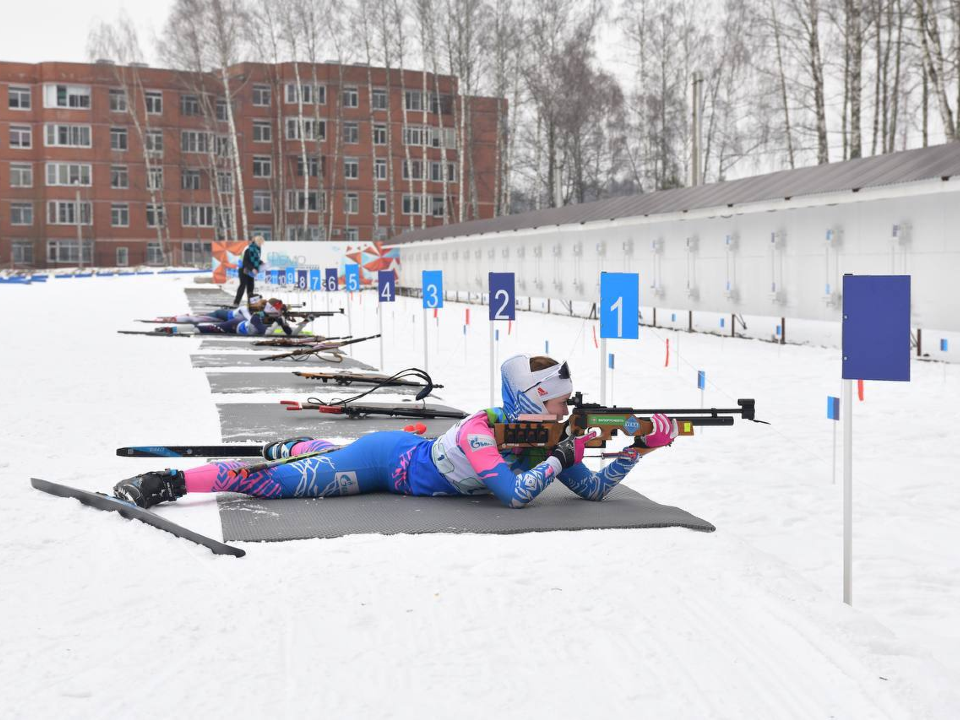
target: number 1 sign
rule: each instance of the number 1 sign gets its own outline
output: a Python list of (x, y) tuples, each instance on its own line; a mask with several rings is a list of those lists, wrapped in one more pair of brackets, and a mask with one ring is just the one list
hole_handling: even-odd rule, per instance
[(639, 339), (639, 276), (635, 273), (610, 273), (602, 272), (600, 279), (600, 328), (601, 342), (600, 353), (601, 403), (606, 404), (606, 365), (604, 361), (607, 355), (606, 342), (607, 338), (620, 339)]

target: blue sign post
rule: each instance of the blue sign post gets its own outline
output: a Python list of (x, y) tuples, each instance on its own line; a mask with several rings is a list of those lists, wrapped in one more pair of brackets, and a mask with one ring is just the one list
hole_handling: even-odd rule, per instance
[(279, 281), (279, 273), (278, 269), (270, 269), (269, 281), (271, 285), (277, 285)]
[(378, 271), (378, 306), (379, 328), (380, 352), (380, 370), (384, 371), (383, 323), (384, 303), (391, 302), (395, 302), (396, 294), (396, 276), (393, 270), (384, 271)]
[(428, 372), (428, 312), (432, 309), (435, 314), (438, 309), (443, 307), (444, 300), (443, 291), (442, 271), (426, 271), (422, 272), (422, 297), (424, 344), (424, 370)]
[(304, 269), (297, 269), (297, 287), (299, 291), (305, 291), (309, 289), (309, 271)]
[(339, 289), (338, 272), (337, 268), (326, 268), (324, 272), (324, 280), (325, 290), (328, 292), (334, 292)]
[(490, 399), (491, 407), (495, 406), (496, 388), (496, 348), (494, 323), (498, 321), (510, 321), (515, 320), (516, 313), (515, 290), (515, 273), (507, 273), (489, 272), (488, 277), (488, 299), (490, 327), (490, 347), (489, 351), (490, 363)]
[(288, 267), (285, 271), (285, 281), (287, 286), (295, 286), (296, 282), (296, 268), (292, 267)]
[(852, 604), (852, 410), (853, 380), (910, 381), (910, 276), (866, 276), (844, 275), (842, 293), (842, 356), (844, 447), (843, 469), (844, 481), (844, 525), (843, 552), (844, 558), (843, 599), (846, 604)]
[(359, 272), (359, 265), (355, 264), (346, 264), (344, 269), (345, 277), (345, 289), (349, 292), (358, 292), (361, 288)]
[(309, 288), (311, 292), (315, 292), (321, 290), (321, 278), (319, 269), (311, 269), (309, 272)]
[(603, 272), (600, 276), (600, 301), (599, 310), (601, 345), (600, 350), (600, 385), (601, 404), (607, 403), (606, 377), (607, 368), (604, 361), (607, 355), (606, 342), (607, 338), (620, 339), (639, 339), (639, 275), (635, 273), (611, 273)]

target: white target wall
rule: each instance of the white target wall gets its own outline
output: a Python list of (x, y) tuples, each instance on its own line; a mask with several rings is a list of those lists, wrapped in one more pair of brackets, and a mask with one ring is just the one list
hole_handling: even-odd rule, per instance
[(722, 208), (467, 236), (400, 244), (400, 287), (419, 289), (422, 270), (443, 270), (445, 291), (482, 293), (486, 290), (488, 271), (516, 272), (518, 296), (597, 302), (600, 272), (639, 272), (641, 307), (840, 321), (842, 274), (909, 274), (912, 278), (912, 326), (960, 332), (960, 180), (934, 180), (864, 190)]

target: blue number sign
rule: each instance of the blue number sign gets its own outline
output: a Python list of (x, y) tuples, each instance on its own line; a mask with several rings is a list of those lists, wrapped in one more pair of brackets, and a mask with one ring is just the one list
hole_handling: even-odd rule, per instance
[(490, 272), (489, 277), (489, 320), (494, 321), (515, 320), (515, 278), (514, 273), (500, 273)]
[(423, 308), (428, 309), (443, 308), (443, 292), (442, 271), (422, 271), (423, 300)]
[(361, 286), (359, 272), (359, 266), (356, 264), (345, 264), (345, 279), (346, 291), (353, 292), (359, 291)]
[(325, 290), (329, 292), (333, 292), (339, 289), (337, 268), (325, 268)]
[(635, 273), (609, 273), (603, 272), (600, 281), (600, 326), (601, 338), (638, 339), (639, 323), (639, 276)]
[(395, 287), (396, 277), (394, 271), (390, 270), (382, 270), (378, 272), (378, 296), (379, 302), (395, 302)]

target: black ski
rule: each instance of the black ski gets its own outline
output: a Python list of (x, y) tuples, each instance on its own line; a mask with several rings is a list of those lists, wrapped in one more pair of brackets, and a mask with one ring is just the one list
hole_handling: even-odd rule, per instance
[[(200, 336), (200, 333), (194, 332), (166, 332), (118, 330), (118, 334), (124, 334), (159, 337), (191, 337), (195, 338)], [(216, 337), (215, 335), (211, 335), (211, 337)]]
[(61, 497), (74, 498), (83, 504), (100, 510), (116, 512), (123, 517), (130, 520), (137, 520), (208, 548), (215, 554), (241, 557), (245, 556), (245, 551), (205, 536), (183, 527), (143, 508), (107, 495), (87, 491), (31, 477), (31, 485), (42, 492)]
[(116, 452), (117, 456), (126, 457), (164, 457), (169, 458), (192, 457), (261, 457), (263, 445), (224, 444), (226, 445), (187, 445), (165, 446), (134, 446), (117, 448)]

